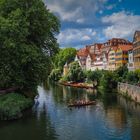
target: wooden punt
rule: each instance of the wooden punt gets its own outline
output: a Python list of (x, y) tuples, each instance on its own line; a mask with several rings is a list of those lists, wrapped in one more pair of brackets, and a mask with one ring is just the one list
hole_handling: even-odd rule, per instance
[(78, 103), (68, 104), (68, 107), (78, 107), (91, 105), (95, 105), (97, 103), (94, 101), (91, 101), (83, 103)]

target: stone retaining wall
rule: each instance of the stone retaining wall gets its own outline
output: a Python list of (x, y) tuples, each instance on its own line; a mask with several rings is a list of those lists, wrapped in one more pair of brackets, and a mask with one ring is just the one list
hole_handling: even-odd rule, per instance
[(126, 83), (118, 83), (118, 90), (120, 94), (121, 92), (121, 94), (130, 98), (135, 101), (135, 102), (140, 103), (140, 87), (138, 86), (131, 85)]

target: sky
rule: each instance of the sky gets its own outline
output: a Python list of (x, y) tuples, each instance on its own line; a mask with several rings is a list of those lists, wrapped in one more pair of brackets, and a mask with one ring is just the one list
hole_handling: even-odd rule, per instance
[(47, 8), (59, 18), (61, 25), (60, 33), (57, 36), (58, 42), (60, 46), (60, 47), (64, 48), (65, 47), (73, 47), (77, 49), (80, 48), (84, 47), (86, 45), (105, 42), (109, 39), (114, 38), (123, 38), (132, 41), (134, 33), (136, 30), (140, 30), (140, 0), (45, 0), (45, 4), (47, 5)]

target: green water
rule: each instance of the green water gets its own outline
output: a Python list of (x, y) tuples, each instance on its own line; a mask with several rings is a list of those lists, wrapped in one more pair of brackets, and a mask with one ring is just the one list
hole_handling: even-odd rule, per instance
[[(21, 120), (9, 122), (0, 122), (0, 140), (140, 140), (140, 106), (128, 101), (121, 97), (111, 93), (101, 94), (97, 93), (97, 91), (87, 90), (67, 87), (50, 84), (51, 85), (41, 86), (38, 89), (39, 93), (39, 97), (36, 101), (36, 103), (32, 109), (25, 113), (24, 117)], [(79, 99), (92, 100), (97, 99), (97, 104), (95, 105), (79, 108), (68, 109), (67, 104), (70, 100), (76, 100)]]

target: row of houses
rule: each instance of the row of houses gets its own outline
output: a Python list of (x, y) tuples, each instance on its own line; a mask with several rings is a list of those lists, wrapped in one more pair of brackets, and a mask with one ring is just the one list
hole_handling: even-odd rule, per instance
[(129, 70), (132, 71), (136, 69), (140, 69), (140, 31), (136, 31), (133, 38), (133, 42), (131, 42), (127, 40), (119, 38), (113, 38), (104, 43), (97, 43), (90, 45), (88, 45), (81, 49), (77, 51), (77, 55), (76, 56), (75, 61), (78, 61), (81, 67), (86, 70), (91, 70), (93, 71), (97, 69), (102, 70), (102, 69), (107, 70), (115, 70), (121, 66), (126, 65), (127, 65)]

